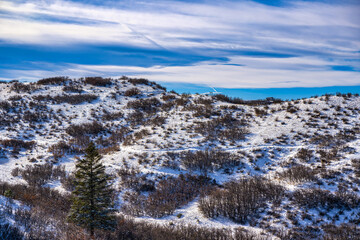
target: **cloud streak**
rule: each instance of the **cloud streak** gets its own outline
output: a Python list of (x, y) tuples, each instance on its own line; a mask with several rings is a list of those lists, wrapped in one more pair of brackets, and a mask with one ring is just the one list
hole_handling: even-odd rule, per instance
[[(347, 85), (360, 84), (359, 64), (360, 54), (360, 19), (358, 15), (360, 5), (355, 2), (344, 4), (340, 1), (325, 2), (291, 1), (286, 5), (270, 6), (251, 1), (207, 1), (199, 3), (193, 3), (177, 1), (158, 1), (146, 4), (139, 1), (130, 1), (122, 5), (115, 3), (103, 6), (67, 1), (18, 1), (12, 2), (5, 0), (1, 4), (0, 27), (0, 39), (3, 45), (27, 45), (51, 47), (60, 49), (83, 45), (100, 47), (115, 46), (137, 48), (140, 52), (144, 50), (164, 51), (178, 56), (195, 55), (199, 57), (186, 64), (177, 65), (178, 61), (167, 59), (168, 55), (163, 56), (151, 66), (121, 63), (115, 58), (104, 65), (101, 61), (90, 66), (84, 61), (76, 61), (70, 58), (65, 62), (60, 63), (63, 74), (74, 76), (78, 74), (118, 75), (129, 73), (146, 76), (153, 80), (187, 82), (209, 84), (220, 87), (293, 87)], [(22, 69), (25, 63), (18, 60), (18, 66), (8, 70), (0, 65), (0, 75), (4, 78), (29, 78), (31, 74), (38, 76), (46, 74), (53, 75), (58, 73), (56, 69)], [(221, 58), (227, 59), (227, 62), (213, 60)], [(114, 49), (114, 56), (120, 53)], [(149, 59), (151, 53), (145, 53)]]

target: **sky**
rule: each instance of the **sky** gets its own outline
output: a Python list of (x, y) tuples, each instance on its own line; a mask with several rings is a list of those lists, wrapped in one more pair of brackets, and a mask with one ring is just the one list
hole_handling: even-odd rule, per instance
[(181, 92), (210, 92), (213, 87), (232, 96), (251, 98), (268, 97), (295, 98), (332, 92), (360, 92), (360, 0), (252, 0), (225, 1), (219, 0), (205, 0), (151, 1), (129, 0), (118, 1), (110, 0), (0, 0), (0, 79), (30, 81), (53, 76), (69, 76), (74, 78), (88, 76), (118, 77), (122, 76), (143, 77)]

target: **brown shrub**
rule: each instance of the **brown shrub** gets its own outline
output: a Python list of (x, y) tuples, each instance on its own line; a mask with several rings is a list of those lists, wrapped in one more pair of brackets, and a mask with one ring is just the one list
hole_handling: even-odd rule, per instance
[(110, 78), (94, 77), (86, 77), (85, 79), (85, 83), (88, 84), (90, 84), (96, 86), (107, 86), (112, 84), (112, 79)]
[(67, 77), (61, 76), (59, 77), (57, 77), (45, 78), (37, 81), (37, 84), (42, 85), (60, 85), (64, 84), (69, 81), (72, 80)]
[(92, 121), (94, 122), (79, 124), (73, 124), (66, 128), (65, 132), (71, 136), (76, 137), (86, 135), (86, 134), (95, 135), (103, 131), (105, 131), (105, 129), (102, 124), (101, 124), (96, 121)]
[(182, 154), (181, 159), (181, 163), (187, 168), (195, 170), (199, 170), (203, 172), (213, 171), (214, 170), (218, 170), (224, 167), (231, 167), (238, 166), (242, 163), (238, 156), (235, 155), (224, 151), (208, 150), (192, 152), (190, 151)]
[(310, 168), (303, 165), (296, 165), (298, 166), (294, 166), (280, 173), (278, 173), (278, 176), (283, 179), (287, 180), (291, 182), (297, 182), (297, 183), (301, 182), (312, 181), (316, 181), (317, 179), (318, 178), (314, 175), (317, 173)]
[(28, 149), (32, 149), (36, 144), (36, 142), (34, 141), (26, 141), (15, 139), (9, 139), (7, 140), (0, 140), (0, 144), (4, 146), (5, 147), (21, 148)]
[(133, 97), (131, 96), (136, 96), (141, 94), (141, 91), (137, 88), (133, 88), (129, 89), (124, 92), (124, 96)]
[(161, 106), (161, 102), (156, 98), (149, 98), (145, 99), (141, 99), (133, 101), (131, 101), (127, 103), (127, 107), (130, 108), (134, 109), (138, 111), (142, 111), (148, 113), (156, 112), (157, 108)]
[(253, 178), (243, 179), (226, 183), (223, 189), (215, 189), (208, 195), (204, 195), (199, 201), (199, 210), (206, 216), (212, 218), (222, 216), (229, 218), (236, 222), (245, 223), (248, 218), (262, 208), (269, 201), (278, 201), (283, 198), (285, 191), (283, 187), (279, 185), (276, 185), (265, 179), (255, 177)]

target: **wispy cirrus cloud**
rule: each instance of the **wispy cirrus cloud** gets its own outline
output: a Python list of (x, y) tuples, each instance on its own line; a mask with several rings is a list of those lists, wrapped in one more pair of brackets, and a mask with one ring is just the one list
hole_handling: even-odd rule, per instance
[[(93, 75), (120, 75), (129, 73), (148, 77), (153, 80), (200, 83), (223, 87), (278, 87), (352, 85), (360, 84), (360, 19), (358, 15), (360, 5), (354, 1), (288, 1), (282, 4), (271, 6), (252, 1), (205, 1), (201, 2), (159, 1), (148, 3), (137, 1), (129, 1), (121, 3), (111, 2), (101, 5), (91, 1), (10, 1), (4, 0), (0, 6), (0, 38), (2, 47), (8, 49), (18, 48), (19, 51), (8, 50), (7, 55), (0, 58), (6, 61), (0, 65), (0, 75), (4, 78), (22, 78), (43, 77), (57, 74), (74, 76)], [(47, 66), (40, 70), (36, 62), (56, 63), (58, 68)], [(25, 49), (28, 55), (21, 54), (21, 49)]]

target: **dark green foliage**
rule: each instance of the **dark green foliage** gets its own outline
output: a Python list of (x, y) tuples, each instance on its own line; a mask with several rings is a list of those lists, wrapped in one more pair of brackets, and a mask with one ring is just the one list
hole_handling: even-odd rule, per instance
[(88, 147), (85, 151), (85, 158), (78, 160), (76, 165), (75, 180), (75, 189), (73, 192), (72, 204), (68, 219), (70, 221), (84, 228), (93, 236), (95, 229), (108, 230), (114, 230), (115, 226), (115, 221), (113, 203), (112, 197), (113, 191), (110, 185), (111, 177), (105, 173), (105, 167), (101, 162), (101, 156), (96, 149), (94, 144), (90, 143)]

